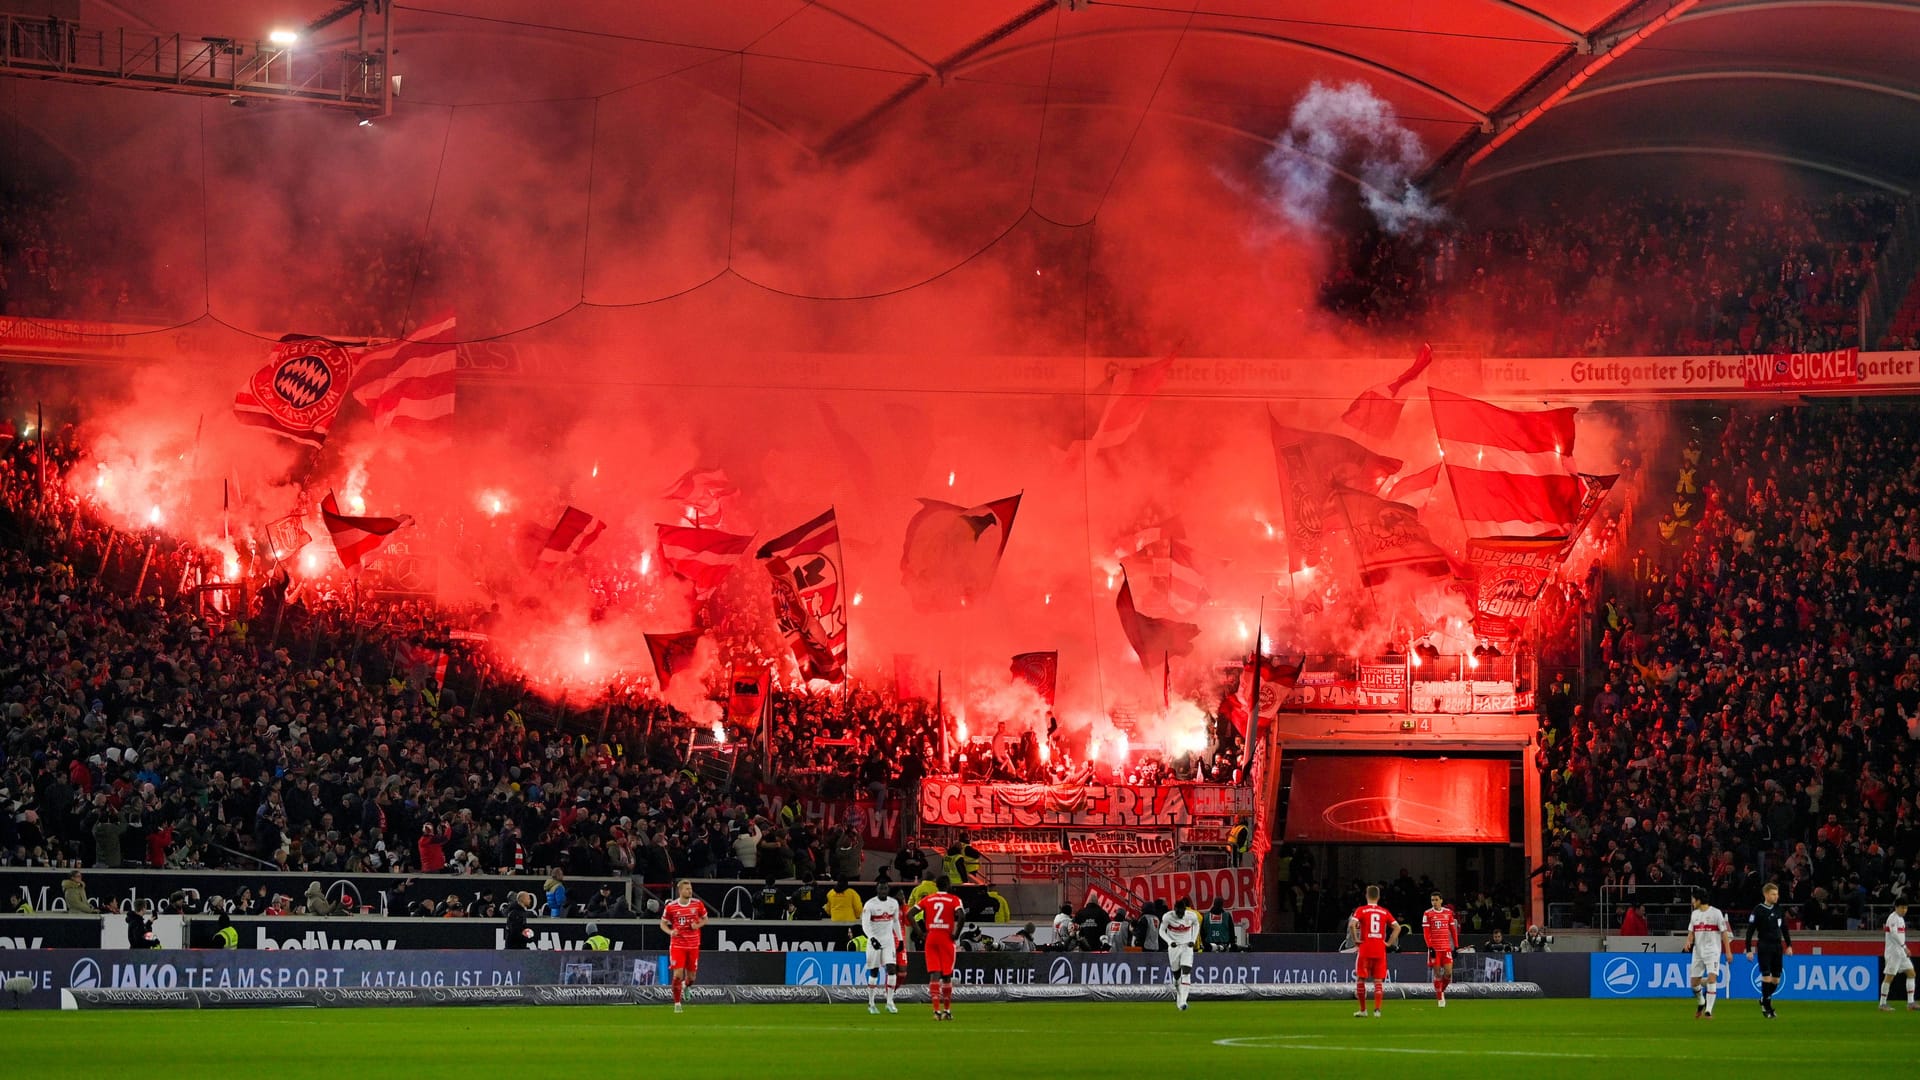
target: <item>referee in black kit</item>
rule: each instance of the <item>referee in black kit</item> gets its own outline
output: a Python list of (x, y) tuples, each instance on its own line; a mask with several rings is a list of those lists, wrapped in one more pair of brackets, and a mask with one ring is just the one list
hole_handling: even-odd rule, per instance
[[(1761, 904), (1749, 913), (1744, 947), (1755, 958), (1760, 976), (1761, 1004), (1763, 1016), (1770, 1019), (1776, 1016), (1771, 1001), (1781, 982), (1785, 956), (1792, 954), (1791, 935), (1787, 928), (1785, 911), (1778, 905), (1779, 890), (1777, 885), (1770, 882), (1763, 887)], [(1759, 942), (1758, 951), (1754, 952), (1756, 936)]]

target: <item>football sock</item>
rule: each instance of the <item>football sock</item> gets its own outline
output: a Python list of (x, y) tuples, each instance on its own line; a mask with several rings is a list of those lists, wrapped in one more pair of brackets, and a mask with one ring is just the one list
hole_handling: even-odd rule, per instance
[(1916, 990), (1914, 978), (1910, 975), (1907, 982), (1907, 1000), (1910, 1005), (1916, 1003)]
[(937, 1014), (941, 1009), (940, 985), (938, 979), (930, 979), (929, 986), (930, 1003), (933, 1012)]
[(1775, 984), (1769, 981), (1763, 981), (1761, 985), (1763, 1006), (1770, 1005), (1771, 1000), (1775, 989)]
[(1360, 1008), (1363, 1012), (1366, 1007), (1366, 983), (1360, 982), (1357, 988), (1357, 996)]
[(678, 977), (672, 978), (672, 995), (674, 1004), (681, 1004), (683, 996), (683, 985), (682, 980)]
[(1708, 1012), (1712, 1011), (1716, 999), (1717, 989), (1711, 986), (1705, 989), (1704, 1000), (1705, 1007)]
[(1443, 996), (1445, 984), (1443, 980), (1436, 978), (1433, 982), (1436, 997)]
[(1384, 993), (1384, 982), (1376, 982), (1374, 989), (1374, 1008), (1377, 1012), (1381, 1009)]
[(1879, 1004), (1885, 1005), (1887, 1002), (1891, 985), (1891, 979), (1883, 979), (1879, 996)]
[(872, 1006), (876, 1003), (876, 997), (879, 983), (877, 971), (869, 970), (869, 1005)]
[(1183, 975), (1178, 977), (1176, 995), (1178, 1005), (1184, 1006), (1187, 1002), (1188, 996), (1189, 978)]

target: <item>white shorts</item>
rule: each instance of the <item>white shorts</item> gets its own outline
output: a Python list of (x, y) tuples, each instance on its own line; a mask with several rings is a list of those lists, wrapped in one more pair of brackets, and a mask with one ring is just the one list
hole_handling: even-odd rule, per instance
[(1911, 956), (1906, 953), (1897, 953), (1889, 952), (1883, 956), (1885, 976), (1890, 977), (1905, 972), (1911, 974), (1915, 969)]
[(877, 941), (870, 938), (866, 952), (867, 966), (869, 970), (880, 969), (888, 965), (898, 964), (898, 949), (896, 940), (890, 939)]
[(1190, 944), (1173, 944), (1169, 943), (1167, 951), (1168, 961), (1170, 968), (1176, 971), (1182, 968), (1191, 968), (1194, 963), (1194, 946)]
[(1704, 953), (1697, 948), (1692, 955), (1689, 970), (1689, 980), (1708, 980), (1717, 982), (1721, 966), (1721, 958), (1719, 953)]

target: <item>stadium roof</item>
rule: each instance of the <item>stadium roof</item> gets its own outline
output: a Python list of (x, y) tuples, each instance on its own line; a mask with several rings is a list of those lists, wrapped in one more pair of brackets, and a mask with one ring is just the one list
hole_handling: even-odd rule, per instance
[[(1149, 102), (1155, 117), (1210, 137), (1261, 143), (1283, 129), (1290, 106), (1311, 81), (1366, 80), (1428, 147), (1443, 185), (1502, 129), (1617, 47), (1620, 55), (1473, 167), (1476, 180), (1564, 165), (1677, 156), (1728, 163), (1766, 161), (1905, 191), (1920, 170), (1920, 145), (1888, 134), (1911, 129), (1920, 100), (1914, 53), (1920, 49), (1920, 4), (1901, 0), (1537, 0), (985, 0), (919, 4), (885, 0), (569, 0), (427, 0), (396, 6), (405, 100), (476, 104), (598, 94), (672, 79), (730, 103), (738, 93), (744, 120), (814, 156), (856, 154), (891, 127), (918, 125), (948, 132), (963, 113), (974, 125), (1023, 126), (1040, 110), (1072, 122), (1069, 142), (1052, 149), (1076, 162), (1116, 161)], [(325, 0), (82, 0), (82, 21), (260, 38), (271, 26), (306, 25), (335, 5)], [(350, 41), (352, 19), (323, 31), (321, 45)], [(1065, 189), (1100, 185), (1095, 178), (1058, 178)]]

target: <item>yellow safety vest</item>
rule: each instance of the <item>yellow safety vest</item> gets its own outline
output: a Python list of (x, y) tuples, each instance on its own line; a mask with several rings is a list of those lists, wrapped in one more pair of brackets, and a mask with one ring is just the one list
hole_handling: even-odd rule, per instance
[(220, 928), (215, 935), (218, 944), (221, 949), (229, 950), (238, 949), (238, 931), (233, 926), (229, 925)]
[(608, 951), (611, 945), (610, 939), (603, 935), (597, 934), (586, 938), (586, 944), (589, 950), (596, 951)]

